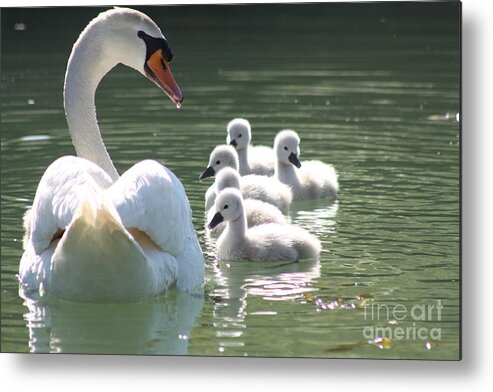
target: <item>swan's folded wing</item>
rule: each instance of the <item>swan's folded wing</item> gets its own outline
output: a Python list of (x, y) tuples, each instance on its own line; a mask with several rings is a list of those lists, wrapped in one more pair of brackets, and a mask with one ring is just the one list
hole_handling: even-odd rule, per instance
[(182, 252), (190, 230), (191, 222), (191, 212), (189, 203), (182, 184), (172, 172), (158, 162), (151, 160), (145, 160), (136, 164), (128, 170), (105, 192), (115, 206), (121, 218), (123, 225), (127, 228), (136, 228), (144, 232), (163, 250), (176, 256)]
[(73, 156), (65, 156), (56, 160), (47, 168), (40, 181), (37, 189), (28, 226), (30, 230), (29, 236), (31, 240), (36, 254), (41, 254), (49, 245), (59, 231), (64, 230), (69, 225), (76, 210), (82, 200), (94, 199), (100, 195), (103, 189), (108, 188), (112, 182), (111, 178), (100, 168), (90, 161)]

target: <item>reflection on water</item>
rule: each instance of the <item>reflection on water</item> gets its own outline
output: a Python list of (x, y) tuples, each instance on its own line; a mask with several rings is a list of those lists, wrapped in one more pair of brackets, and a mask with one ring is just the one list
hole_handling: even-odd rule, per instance
[(163, 297), (148, 301), (122, 306), (118, 304), (91, 304), (62, 301), (48, 295), (31, 298), (23, 296), (28, 310), (24, 315), (29, 331), (29, 347), (31, 352), (76, 353), (137, 354), (184, 355), (188, 353), (188, 346), (194, 322), (202, 310), (204, 299), (203, 291), (190, 294), (172, 290)]
[(304, 293), (314, 290), (311, 285), (320, 275), (320, 262), (313, 261), (306, 261), (285, 263), (273, 262), (258, 263), (240, 262), (229, 262), (219, 261), (214, 264), (214, 272), (213, 276), (215, 288), (210, 294), (214, 301), (213, 309), (215, 333), (220, 340), (218, 350), (223, 353), (226, 347), (245, 347), (245, 342), (241, 340), (245, 327), (245, 319), (247, 315), (263, 318), (270, 318), (277, 315), (277, 311), (268, 306), (262, 309), (249, 310), (248, 303), (251, 297), (257, 297), (265, 301), (291, 301), (302, 298)]
[[(32, 203), (38, 182), (47, 166), (60, 156), (74, 153), (64, 116), (62, 101), (63, 78), (70, 49), (87, 22), (103, 9), (79, 8), (2, 9), (1, 107), (1, 221), (2, 351), (140, 353), (160, 354), (455, 359), (459, 354), (459, 229), (460, 67), (458, 2), (399, 3), (364, 3), (305, 5), (141, 7), (162, 27), (174, 50), (173, 73), (185, 96), (184, 106), (178, 111), (159, 90), (139, 74), (120, 65), (104, 78), (96, 95), (98, 117), (105, 142), (120, 174), (141, 159), (152, 158), (164, 163), (182, 180), (192, 207), (194, 224), (206, 258), (206, 280), (204, 290), (198, 297), (171, 292), (155, 300), (126, 305), (91, 305), (66, 302), (46, 296), (39, 300), (19, 297), (16, 275), (22, 251), (22, 215)], [(204, 232), (204, 195), (210, 183), (196, 181), (213, 147), (226, 141), (226, 124), (236, 116), (250, 119), (254, 144), (272, 145), (276, 132), (287, 127), (299, 132), (303, 160), (320, 160), (334, 165), (339, 174), (340, 198), (331, 204), (326, 201), (294, 202), (288, 213), (290, 220), (320, 237), (324, 248), (318, 261), (294, 263), (248, 263), (216, 261), (213, 240)], [(364, 297), (386, 306), (444, 303), (441, 321), (417, 321), (417, 326), (440, 326), (442, 339), (427, 346), (422, 340), (393, 341), (385, 351), (367, 340), (362, 332), (366, 326), (411, 326), (414, 320), (406, 319), (395, 325), (384, 319), (368, 320), (360, 307), (321, 306), (336, 303), (353, 303)]]

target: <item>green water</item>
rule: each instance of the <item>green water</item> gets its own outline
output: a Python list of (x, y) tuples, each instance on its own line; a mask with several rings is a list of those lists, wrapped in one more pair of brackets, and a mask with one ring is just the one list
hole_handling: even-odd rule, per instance
[[(234, 356), (458, 359), (460, 352), (459, 188), (460, 170), (460, 124), (455, 116), (460, 110), (459, 4), (455, 3), (210, 6), (140, 7), (162, 27), (175, 53), (171, 69), (186, 98), (179, 111), (154, 85), (132, 70), (119, 66), (102, 81), (96, 97), (99, 120), (105, 142), (119, 172), (148, 157), (162, 161), (182, 179), (192, 206), (194, 222), (206, 259), (206, 278), (203, 293), (193, 296), (173, 292), (145, 303), (125, 305), (93, 305), (64, 302), (48, 296), (39, 300), (19, 298), (16, 276), (22, 251), (22, 216), (33, 200), (36, 187), (46, 167), (59, 156), (74, 153), (62, 109), (63, 76), (71, 46), (87, 23), (103, 9), (89, 8), (45, 9), (1, 9), (1, 350), (5, 351), (170, 354)], [(337, 202), (320, 201), (295, 204), (289, 212), (292, 221), (314, 232), (323, 242), (323, 252), (317, 262), (269, 263), (218, 262), (214, 256), (214, 242), (204, 235), (203, 197), (210, 182), (197, 182), (214, 146), (225, 142), (227, 121), (240, 115), (251, 120), (254, 144), (271, 145), (276, 132), (286, 127), (299, 131), (303, 159), (319, 159), (333, 164), (339, 172), (341, 195)], [(389, 327), (391, 339), (380, 342), (371, 340), (382, 335), (381, 327)]]

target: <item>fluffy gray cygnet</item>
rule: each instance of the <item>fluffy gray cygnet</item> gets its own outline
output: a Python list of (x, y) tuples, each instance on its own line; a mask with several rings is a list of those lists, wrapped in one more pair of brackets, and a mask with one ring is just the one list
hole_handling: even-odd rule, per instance
[(228, 123), (227, 128), (228, 135), (226, 140), (227, 144), (232, 145), (237, 151), (239, 159), (239, 172), (241, 175), (254, 174), (272, 176), (275, 170), (275, 155), (272, 147), (262, 146), (253, 146), (250, 144), (252, 139), (251, 126), (248, 120), (241, 118), (235, 118)]
[(336, 198), (338, 194), (339, 188), (336, 170), (332, 165), (324, 163), (320, 161), (306, 161), (300, 162), (300, 139), (297, 133), (292, 130), (283, 130), (278, 133), (274, 142), (274, 149), (277, 156), (275, 176), (279, 181), (290, 186), (292, 190), (294, 199), (305, 199)]
[(226, 228), (217, 240), (217, 254), (220, 259), (258, 261), (281, 260), (292, 261), (317, 257), (321, 250), (321, 243), (317, 238), (299, 226), (287, 224), (270, 223), (248, 228), (247, 223), (243, 197), (238, 189), (228, 188), (220, 192), (215, 201), (215, 215), (209, 223), (209, 229), (213, 229), (218, 223), (227, 222)]

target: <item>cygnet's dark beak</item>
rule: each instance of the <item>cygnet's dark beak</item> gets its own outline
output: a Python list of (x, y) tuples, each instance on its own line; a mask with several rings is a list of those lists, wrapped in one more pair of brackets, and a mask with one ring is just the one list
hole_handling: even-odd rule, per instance
[(216, 227), (219, 223), (223, 222), (224, 219), (220, 212), (217, 212), (214, 216), (210, 223), (209, 221), (208, 228), (211, 230)]
[(237, 147), (237, 143), (235, 139), (231, 140), (229, 144), (234, 147), (236, 148)]
[(211, 166), (210, 166), (199, 176), (199, 180), (202, 180), (207, 178), (212, 177), (215, 175), (215, 171), (213, 167)]
[(298, 168), (302, 167), (301, 166), (301, 163), (298, 158), (296, 154), (294, 152), (289, 155), (288, 159), (292, 164)]

